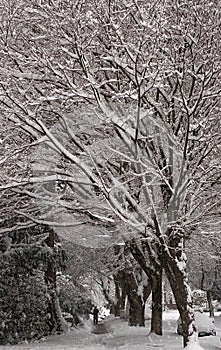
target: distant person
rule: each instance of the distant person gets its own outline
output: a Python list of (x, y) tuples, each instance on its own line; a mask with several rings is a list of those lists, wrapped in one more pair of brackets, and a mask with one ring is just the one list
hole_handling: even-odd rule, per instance
[(99, 311), (96, 305), (93, 310), (93, 323), (96, 324), (98, 323), (98, 317)]

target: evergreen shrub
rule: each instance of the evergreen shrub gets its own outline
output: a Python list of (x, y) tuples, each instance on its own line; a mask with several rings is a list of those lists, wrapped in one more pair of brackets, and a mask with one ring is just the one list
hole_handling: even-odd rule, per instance
[(44, 275), (41, 256), (45, 254), (43, 246), (33, 245), (29, 246), (25, 244), (25, 247), (20, 247), (12, 249), (0, 254), (0, 315), (0, 345), (15, 344), (27, 340), (29, 341), (36, 338), (40, 338), (49, 333), (47, 309), (48, 301), (47, 291), (44, 279)]

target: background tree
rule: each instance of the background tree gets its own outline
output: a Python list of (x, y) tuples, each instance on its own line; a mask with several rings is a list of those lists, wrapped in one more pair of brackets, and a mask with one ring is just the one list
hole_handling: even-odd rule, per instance
[[(213, 290), (219, 286), (220, 286), (220, 270), (219, 266), (220, 254), (220, 236), (218, 232), (211, 231), (210, 225), (205, 225), (203, 231), (201, 228), (200, 236), (199, 238), (197, 233), (192, 236), (190, 249), (187, 244), (188, 259), (192, 270), (190, 276), (191, 285), (195, 288), (202, 290), (206, 293), (207, 302), (207, 306), (210, 312), (210, 316), (214, 316), (213, 295)], [(194, 251), (191, 251), (191, 246), (194, 245), (195, 249)]]

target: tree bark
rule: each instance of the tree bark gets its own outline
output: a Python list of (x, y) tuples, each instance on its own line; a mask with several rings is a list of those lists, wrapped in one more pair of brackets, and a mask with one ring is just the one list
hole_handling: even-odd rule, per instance
[(129, 326), (145, 326), (145, 313), (144, 315), (146, 301), (151, 292), (151, 285), (139, 287), (138, 283), (136, 279), (133, 271), (129, 271), (125, 269), (125, 270), (118, 272), (118, 279), (120, 283), (128, 298), (129, 304), (129, 320), (128, 322)]
[(209, 309), (210, 317), (214, 317), (214, 309), (212, 301), (212, 297), (211, 290), (207, 290), (206, 294), (207, 298), (208, 305)]
[[(48, 302), (48, 314), (50, 315), (49, 322), (50, 331), (53, 332), (57, 331), (58, 332), (66, 332), (69, 327), (68, 323), (67, 323), (63, 317), (61, 312), (59, 300), (57, 292), (56, 283), (56, 268), (54, 259), (53, 255), (53, 251), (52, 251), (47, 260), (47, 267), (45, 273), (45, 280), (48, 290), (49, 299)], [(53, 250), (54, 249), (55, 239), (55, 235), (53, 231), (54, 230), (50, 230), (48, 236), (45, 241), (46, 245), (52, 249)]]
[(195, 342), (198, 342), (198, 335), (197, 330), (195, 324), (194, 314), (192, 306), (192, 301), (190, 288), (188, 283), (186, 271), (185, 267), (185, 263), (181, 260), (179, 262), (180, 254), (173, 256), (166, 250), (163, 257), (163, 263), (166, 274), (175, 298), (177, 307), (181, 317), (183, 333), (183, 340), (184, 348), (188, 345), (191, 339), (194, 339)]
[[(149, 245), (146, 241), (145, 248), (143, 245), (143, 251), (139, 249), (135, 240), (130, 241), (130, 246), (131, 252), (134, 258), (141, 267), (148, 277), (149, 282), (149, 286), (152, 291), (152, 307), (151, 328), (151, 332), (162, 336), (162, 266), (159, 262), (161, 258), (159, 254), (160, 250), (160, 246), (155, 246), (154, 253), (149, 247)], [(148, 261), (145, 255), (145, 250), (148, 257)]]
[(144, 327), (145, 325), (145, 319), (144, 314), (145, 308), (145, 304), (140, 296), (136, 293), (130, 292), (128, 297), (129, 303), (129, 326), (140, 326)]
[(162, 314), (163, 310), (162, 303), (162, 268), (158, 267), (157, 273), (154, 277), (154, 281), (152, 287), (152, 309), (151, 328), (151, 332), (156, 334), (158, 335), (162, 335)]

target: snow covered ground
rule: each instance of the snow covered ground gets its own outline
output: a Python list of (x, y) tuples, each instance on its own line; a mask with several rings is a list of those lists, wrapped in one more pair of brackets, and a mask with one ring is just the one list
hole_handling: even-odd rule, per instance
[[(78, 329), (73, 329), (67, 334), (49, 336), (39, 342), (34, 342), (30, 344), (22, 344), (8, 347), (6, 346), (0, 346), (0, 349), (21, 350), (77, 350), (157, 350), (182, 350), (182, 337), (176, 334), (176, 321), (178, 317), (177, 311), (168, 311), (164, 313), (164, 336), (148, 335), (150, 321), (147, 321), (145, 328), (141, 327), (128, 327), (126, 322), (118, 318), (109, 317), (103, 321), (99, 323), (101, 334), (93, 333), (100, 330), (94, 326), (89, 322), (84, 328)], [(199, 341), (202, 348), (206, 350), (221, 350), (221, 343), (220, 339), (221, 335), (221, 315), (217, 315), (215, 318), (215, 323), (218, 335), (199, 338)]]

